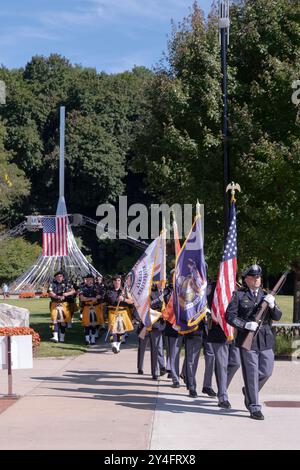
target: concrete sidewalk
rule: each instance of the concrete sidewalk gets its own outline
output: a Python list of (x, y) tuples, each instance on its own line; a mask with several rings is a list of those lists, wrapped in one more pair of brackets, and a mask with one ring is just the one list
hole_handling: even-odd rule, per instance
[[(241, 372), (237, 373), (230, 388), (230, 399), (233, 409), (228, 411), (220, 410), (217, 406), (217, 400), (201, 395), (196, 399), (189, 398), (184, 385), (179, 389), (171, 389), (171, 380), (164, 377), (158, 382), (151, 379), (149, 351), (146, 356), (145, 376), (136, 375), (136, 346), (132, 343), (125, 346), (120, 355), (113, 355), (108, 346), (102, 343), (89, 349), (87, 353), (75, 358), (59, 359), (38, 359), (34, 361), (34, 369), (14, 371), (14, 391), (23, 397), (0, 414), (0, 449), (105, 449), (109, 450), (126, 449), (168, 449), (172, 450), (193, 449), (300, 449), (299, 433), (300, 411), (295, 402), (300, 400), (300, 363), (276, 362), (274, 374), (263, 390), (261, 401), (291, 402), (292, 408), (278, 407), (264, 406), (265, 421), (259, 422), (249, 419), (249, 414), (245, 409), (240, 391), (242, 386)], [(201, 392), (204, 362), (201, 358), (198, 373), (198, 392)], [(0, 393), (6, 393), (6, 372), (0, 371)]]

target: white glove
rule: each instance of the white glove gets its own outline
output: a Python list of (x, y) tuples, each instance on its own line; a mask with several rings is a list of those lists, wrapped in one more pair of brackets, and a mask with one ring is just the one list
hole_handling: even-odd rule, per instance
[(275, 297), (272, 295), (271, 294), (267, 294), (264, 298), (265, 299), (262, 299), (268, 303), (270, 308), (273, 309), (275, 306)]
[(244, 328), (250, 331), (256, 331), (256, 330), (258, 327), (259, 326), (257, 322), (251, 321), (253, 322), (248, 322), (246, 323)]

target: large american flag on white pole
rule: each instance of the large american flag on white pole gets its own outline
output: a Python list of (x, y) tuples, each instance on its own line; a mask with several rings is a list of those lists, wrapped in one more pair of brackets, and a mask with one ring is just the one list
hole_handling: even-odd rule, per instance
[(221, 326), (228, 340), (233, 340), (234, 329), (225, 321), (225, 313), (232, 296), (232, 294), (236, 287), (237, 255), (237, 240), (236, 217), (236, 213), (235, 202), (233, 201), (231, 205), (229, 230), (227, 236), (223, 255), (219, 270), (217, 282), (212, 303), (212, 319)]
[(44, 217), (42, 223), (43, 227), (42, 250), (42, 256), (68, 256), (67, 235), (67, 222), (68, 224), (67, 216), (57, 216), (55, 217)]

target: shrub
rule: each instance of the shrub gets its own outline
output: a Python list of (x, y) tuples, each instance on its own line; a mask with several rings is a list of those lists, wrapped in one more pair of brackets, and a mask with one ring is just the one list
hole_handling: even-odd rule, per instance
[(27, 293), (23, 293), (19, 294), (19, 297), (20, 299), (25, 298), (33, 298), (35, 297), (35, 293), (29, 292), (25, 292)]

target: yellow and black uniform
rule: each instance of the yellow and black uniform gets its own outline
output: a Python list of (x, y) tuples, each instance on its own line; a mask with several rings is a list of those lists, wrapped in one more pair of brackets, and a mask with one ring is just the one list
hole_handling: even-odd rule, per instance
[(90, 286), (83, 284), (80, 291), (80, 295), (86, 299), (92, 299), (90, 300), (86, 300), (82, 301), (82, 325), (85, 327), (98, 325), (104, 323), (103, 313), (101, 307), (99, 298), (97, 298), (98, 294), (97, 288), (94, 284)]
[(96, 280), (95, 285), (95, 287), (97, 292), (97, 296), (100, 309), (99, 310), (99, 316), (97, 316), (98, 320), (98, 325), (100, 325), (101, 329), (105, 329), (105, 315), (106, 305), (105, 301), (106, 289), (103, 283), (99, 284)]
[(75, 291), (70, 283), (63, 279), (63, 275), (61, 273), (57, 273), (53, 282), (49, 285), (48, 292), (51, 298), (50, 305), (50, 310), (53, 332), (53, 337), (50, 339), (55, 342), (59, 341), (64, 342), (65, 335), (65, 331), (67, 324), (71, 322), (72, 316), (72, 310), (69, 301), (69, 296), (75, 295)]
[[(51, 319), (53, 323), (59, 322), (66, 323), (70, 322), (72, 317), (72, 313), (68, 299), (69, 298), (64, 296), (65, 293), (70, 291), (72, 288), (71, 284), (65, 281), (59, 282), (55, 280), (49, 285), (48, 293), (55, 294), (55, 297), (51, 297), (50, 306)], [(61, 305), (63, 309), (63, 316), (62, 318), (56, 308)], [(58, 299), (58, 297), (64, 297), (64, 300)]]
[(107, 303), (108, 307), (108, 329), (111, 334), (110, 337), (110, 341), (119, 344), (121, 340), (121, 336), (127, 332), (134, 330), (132, 323), (130, 319), (130, 310), (129, 305), (125, 301), (121, 301), (118, 306), (119, 297), (124, 295), (123, 291), (121, 288), (117, 290), (113, 289), (107, 291), (105, 299)]

